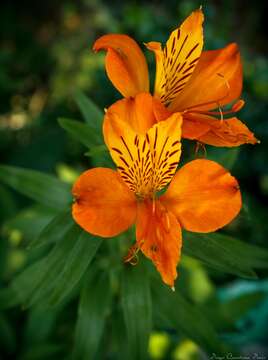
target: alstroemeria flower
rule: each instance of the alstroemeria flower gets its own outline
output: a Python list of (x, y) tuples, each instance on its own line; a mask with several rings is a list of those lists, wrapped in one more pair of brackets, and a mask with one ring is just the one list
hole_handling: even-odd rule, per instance
[[(103, 237), (112, 237), (121, 233), (136, 223), (136, 244), (132, 247), (128, 256), (129, 261), (138, 248), (146, 256), (152, 260), (165, 283), (172, 287), (177, 276), (176, 268), (180, 258), (182, 241), (181, 228), (194, 232), (212, 232), (222, 227), (231, 221), (238, 213), (241, 207), (241, 196), (237, 181), (228, 171), (218, 164), (212, 161), (199, 159), (190, 162), (184, 166), (176, 173), (177, 166), (181, 155), (181, 145), (180, 141), (182, 117), (179, 113), (172, 114), (169, 118), (150, 127), (158, 110), (157, 105), (150, 95), (142, 93), (133, 98), (120, 100), (111, 106), (106, 113), (104, 123), (104, 134), (106, 144), (117, 167), (117, 171), (106, 168), (93, 168), (83, 173), (74, 184), (73, 193), (75, 200), (73, 207), (73, 216), (75, 220), (82, 228), (91, 233)], [(168, 190), (160, 197), (158, 192), (169, 184)], [(136, 126), (134, 131), (131, 122)], [(128, 115), (128, 122), (124, 120)]]
[[(247, 143), (256, 144), (257, 140), (247, 126), (234, 116), (236, 112), (240, 110), (245, 103), (239, 99), (242, 88), (242, 68), (240, 56), (237, 45), (233, 43), (220, 50), (203, 51), (203, 32), (202, 25), (204, 16), (201, 9), (195, 11), (183, 22), (181, 26), (172, 32), (163, 50), (159, 42), (150, 42), (146, 44), (147, 48), (155, 53), (156, 63), (156, 76), (154, 90), (154, 96), (159, 99), (168, 111), (166, 116), (178, 111), (183, 115), (182, 137), (194, 140), (211, 145), (232, 147)], [(109, 79), (124, 97), (132, 97), (141, 92), (149, 92), (149, 78), (146, 60), (138, 44), (130, 36), (119, 34), (109, 34), (103, 36), (96, 41), (93, 48), (96, 51), (103, 49), (107, 50), (105, 66)], [(222, 106), (231, 105), (230, 110), (222, 110)], [(223, 119), (226, 114), (229, 118)]]

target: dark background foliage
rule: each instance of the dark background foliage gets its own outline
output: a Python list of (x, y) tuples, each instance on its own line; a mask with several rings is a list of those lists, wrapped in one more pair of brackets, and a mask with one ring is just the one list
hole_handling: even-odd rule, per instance
[[(1, 1), (0, 13), (0, 163), (33, 169), (57, 175), (63, 181), (70, 184), (81, 171), (93, 165), (92, 160), (84, 156), (85, 148), (64, 131), (57, 122), (58, 118), (83, 119), (74, 98), (80, 89), (102, 109), (121, 97), (107, 79), (104, 69), (104, 53), (94, 54), (91, 50), (94, 40), (102, 34), (114, 32), (125, 33), (135, 38), (140, 44), (153, 40), (164, 42), (170, 32), (193, 10), (200, 6), (200, 2), (193, 0), (148, 1), (90, 0), (66, 1)], [(268, 101), (267, 18), (267, 3), (260, 1), (215, 1), (209, 0), (202, 3), (205, 16), (205, 49), (217, 49), (231, 42), (237, 42), (241, 48), (244, 70), (244, 82), (243, 97), (247, 103), (239, 115), (262, 142), (258, 146), (245, 145), (237, 150), (217, 150), (207, 147), (208, 156), (229, 165), (239, 181), (242, 189), (244, 204), (241, 214), (225, 231), (247, 243), (267, 248), (267, 229), (268, 169), (267, 164), (268, 136), (267, 107)], [(200, 297), (208, 297), (212, 290), (223, 300), (234, 301), (228, 310), (237, 321), (235, 334), (229, 331), (222, 335), (228, 344), (237, 344), (243, 351), (256, 351), (267, 356), (267, 342), (268, 308), (268, 290), (267, 269), (258, 270), (259, 280), (239, 280), (235, 277), (196, 263), (190, 257), (185, 260), (186, 275), (181, 277), (181, 292), (190, 282), (192, 302), (201, 303)], [(77, 313), (77, 300), (51, 310), (24, 310), (19, 306), (0, 312), (0, 359), (54, 359), (65, 358), (74, 339), (74, 330)], [(23, 267), (32, 261), (27, 252), (27, 244), (36, 237), (55, 214), (48, 208), (40, 208), (27, 198), (0, 183), (0, 220), (3, 225), (0, 235), (0, 284), (4, 288)], [(174, 338), (172, 332), (167, 335), (157, 331), (163, 328), (160, 321), (155, 328), (150, 344), (152, 358), (161, 358), (162, 347), (166, 358), (183, 359), (193, 359), (199, 356), (193, 337)], [(236, 295), (255, 294), (260, 290), (266, 294), (258, 305), (251, 299), (242, 315), (238, 316), (236, 310), (244, 306), (235, 302)], [(100, 353), (93, 358), (118, 358), (112, 345), (107, 353)], [(144, 50), (150, 66), (152, 84), (154, 69), (153, 56)], [(185, 144), (186, 159), (193, 156), (193, 149), (189, 144)], [(97, 284), (98, 294), (103, 297), (103, 289)], [(121, 314), (117, 319), (117, 327), (121, 328)], [(74, 358), (84, 358), (77, 353)], [(120, 306), (113, 299), (115, 308)], [(0, 304), (6, 302), (0, 297)]]

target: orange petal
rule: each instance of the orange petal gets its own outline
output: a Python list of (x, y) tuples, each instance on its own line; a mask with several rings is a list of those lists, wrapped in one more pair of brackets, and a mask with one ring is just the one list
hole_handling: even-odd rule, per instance
[(183, 115), (182, 132), (182, 137), (185, 138), (192, 140), (197, 140), (203, 135), (207, 133), (210, 129), (210, 125), (200, 119), (199, 114), (195, 115), (187, 113)]
[(209, 160), (199, 160), (190, 161), (178, 171), (172, 181), (167, 191), (161, 198), (162, 203), (166, 206), (166, 208), (174, 214), (182, 226), (189, 231), (205, 233), (214, 231), (222, 227), (231, 222), (241, 209), (241, 195), (237, 181), (230, 173), (217, 163)]
[(109, 128), (109, 123), (111, 118), (117, 118), (126, 123), (126, 126), (130, 126), (134, 131), (141, 134), (145, 134), (157, 121), (155, 115), (154, 107), (155, 101), (152, 96), (148, 93), (141, 93), (133, 98), (129, 98), (120, 100), (116, 102), (111, 106), (108, 109), (105, 116), (104, 121), (103, 127), (104, 137), (107, 143), (109, 136), (110, 131)]
[(161, 48), (161, 44), (157, 42), (150, 42), (146, 44), (147, 48), (155, 53), (156, 65), (155, 96), (159, 98), (165, 105), (169, 105), (178, 95), (182, 90), (190, 78), (200, 57), (203, 46), (203, 32), (202, 25), (204, 18), (202, 11), (198, 9), (191, 14), (182, 24), (180, 27), (172, 32), (163, 51)]
[(72, 208), (72, 214), (74, 219), (83, 229), (92, 234), (104, 237), (112, 237), (117, 235), (129, 228), (134, 223), (136, 216), (136, 200), (134, 195), (125, 184), (117, 172), (107, 168), (94, 168), (83, 173), (77, 180), (74, 185), (72, 190), (75, 201)]
[(172, 114), (172, 112), (167, 109), (158, 99), (154, 97), (153, 100), (153, 110), (155, 118), (157, 122), (163, 121), (170, 117)]
[(111, 34), (100, 37), (94, 44), (93, 48), (96, 52), (103, 49), (107, 50), (106, 63), (106, 71), (109, 78), (113, 84), (124, 97), (129, 97), (134, 96), (140, 92), (145, 92), (149, 91), (149, 80), (148, 69), (145, 57), (137, 43), (133, 39), (126, 35), (120, 34)]
[(181, 111), (186, 109), (193, 108), (200, 110), (208, 110), (225, 105), (239, 98), (242, 88), (242, 67), (240, 55), (237, 45), (233, 43), (220, 50), (205, 51), (202, 53), (194, 72), (186, 86), (176, 99), (171, 103), (169, 109), (173, 111)]
[(182, 119), (179, 113), (172, 114), (169, 118), (154, 125), (145, 133), (138, 133), (121, 117), (122, 113), (114, 111), (115, 105), (119, 105), (119, 109), (126, 100), (122, 100), (111, 107), (105, 115), (104, 130), (105, 141), (122, 177), (132, 191), (141, 197), (147, 196), (153, 192), (158, 191), (169, 183), (175, 172), (180, 158), (181, 150), (181, 145), (180, 141), (181, 135), (181, 127)]
[(136, 237), (138, 246), (144, 254), (146, 256), (153, 261), (154, 264), (161, 275), (163, 281), (173, 288), (177, 273), (176, 267), (180, 259), (181, 247), (182, 243), (181, 230), (180, 226), (175, 216), (164, 207), (159, 201), (155, 201), (155, 203), (147, 201), (148, 202), (140, 202), (138, 206), (136, 226)]
[(254, 135), (248, 128), (248, 127), (235, 117), (230, 119), (222, 120), (215, 119), (207, 116), (207, 123), (210, 127), (210, 130), (198, 137), (198, 140), (203, 143), (215, 146), (219, 146), (232, 147), (239, 146), (243, 144), (255, 144), (260, 142)]

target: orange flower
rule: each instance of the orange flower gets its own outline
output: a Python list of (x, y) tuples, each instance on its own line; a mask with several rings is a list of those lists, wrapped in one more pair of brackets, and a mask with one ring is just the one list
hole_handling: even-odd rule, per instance
[[(232, 147), (247, 143), (254, 144), (258, 142), (253, 133), (233, 115), (241, 109), (244, 104), (243, 100), (239, 100), (242, 88), (242, 68), (240, 56), (237, 45), (233, 43), (220, 50), (203, 51), (203, 32), (202, 25), (204, 16), (201, 9), (195, 11), (183, 22), (181, 26), (172, 32), (163, 50), (159, 42), (150, 42), (146, 44), (147, 48), (154, 52), (156, 60), (156, 76), (154, 90), (154, 96), (164, 104), (169, 111), (169, 115), (173, 112), (179, 112), (183, 115), (182, 137), (197, 140), (204, 143), (216, 146), (225, 146)], [(111, 81), (124, 97), (132, 97), (141, 92), (149, 92), (149, 79), (148, 70), (145, 58), (137, 43), (127, 35), (117, 34), (110, 34), (103, 36), (96, 41), (93, 48), (96, 51), (103, 49), (107, 50), (106, 61), (106, 71)], [(223, 111), (221, 107), (234, 103), (230, 110)], [(230, 117), (223, 120), (223, 115), (230, 115)]]
[[(73, 186), (73, 193), (75, 200), (72, 211), (75, 221), (88, 232), (103, 237), (113, 237), (128, 229), (131, 225), (136, 224), (136, 243), (130, 250), (126, 260), (131, 261), (138, 250), (153, 261), (164, 282), (173, 288), (177, 274), (176, 267), (180, 258), (182, 241), (181, 228), (195, 232), (212, 232), (222, 227), (231, 221), (238, 213), (241, 207), (241, 197), (237, 181), (229, 172), (215, 162), (207, 160), (194, 160), (185, 165), (176, 174), (176, 170), (181, 154), (181, 145), (180, 141), (182, 117), (179, 113), (172, 114), (169, 118), (152, 126), (151, 122), (156, 122), (155, 114), (159, 114), (158, 103), (147, 93), (142, 93), (131, 99), (119, 100), (107, 110), (104, 123), (104, 132), (105, 140), (118, 171), (106, 168), (96, 168), (88, 170), (81, 175)], [(158, 196), (159, 191), (164, 189), (170, 183), (169, 187), (163, 195)], [(130, 124), (134, 121), (135, 130)], [(128, 122), (123, 118), (128, 115)], [(143, 111), (145, 106), (147, 113)]]

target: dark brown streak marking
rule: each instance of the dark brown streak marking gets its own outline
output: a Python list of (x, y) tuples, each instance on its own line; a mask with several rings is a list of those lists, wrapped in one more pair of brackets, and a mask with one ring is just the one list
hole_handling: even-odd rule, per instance
[(128, 152), (132, 161), (133, 161), (133, 157), (124, 139), (121, 135), (120, 137)]
[(153, 148), (156, 149), (156, 145), (158, 136), (158, 129), (156, 126), (155, 136)]
[(196, 58), (189, 63), (189, 65), (192, 65), (193, 64), (201, 58), (199, 57)]
[(180, 53), (182, 50), (188, 38), (188, 34), (187, 34), (182, 44), (178, 54), (180, 54)]
[(173, 37), (173, 40), (171, 48), (171, 52), (173, 52), (175, 44), (175, 37)]
[(163, 101), (170, 100), (170, 99), (172, 96), (175, 97), (177, 93), (181, 90), (182, 90), (183, 86), (187, 83), (185, 82), (172, 89), (166, 94), (164, 94), (166, 95), (162, 97), (164, 98), (161, 98)]
[(191, 69), (195, 67), (195, 64), (192, 65), (183, 71), (182, 74), (184, 74), (191, 70)]
[(189, 52), (187, 56), (186, 57), (187, 60), (189, 57), (193, 52), (199, 45), (199, 43), (197, 43)]
[(145, 139), (144, 141), (142, 149), (142, 153), (143, 152), (145, 151), (146, 141)]
[(129, 165), (125, 159), (121, 156), (120, 155), (121, 162), (122, 160), (124, 164), (128, 167), (129, 167)]
[(160, 160), (161, 160), (164, 149), (169, 138), (169, 136), (166, 137), (168, 138), (166, 138), (160, 153), (157, 164), (159, 164)]
[(183, 69), (187, 62), (185, 61), (182, 65), (182, 66), (176, 71), (181, 72), (182, 68)]
[(118, 149), (114, 147), (112, 147), (112, 151), (113, 150), (121, 155), (123, 155), (123, 153)]
[(171, 157), (178, 152), (179, 152), (179, 149), (175, 150), (174, 151), (170, 153), (170, 157)]

